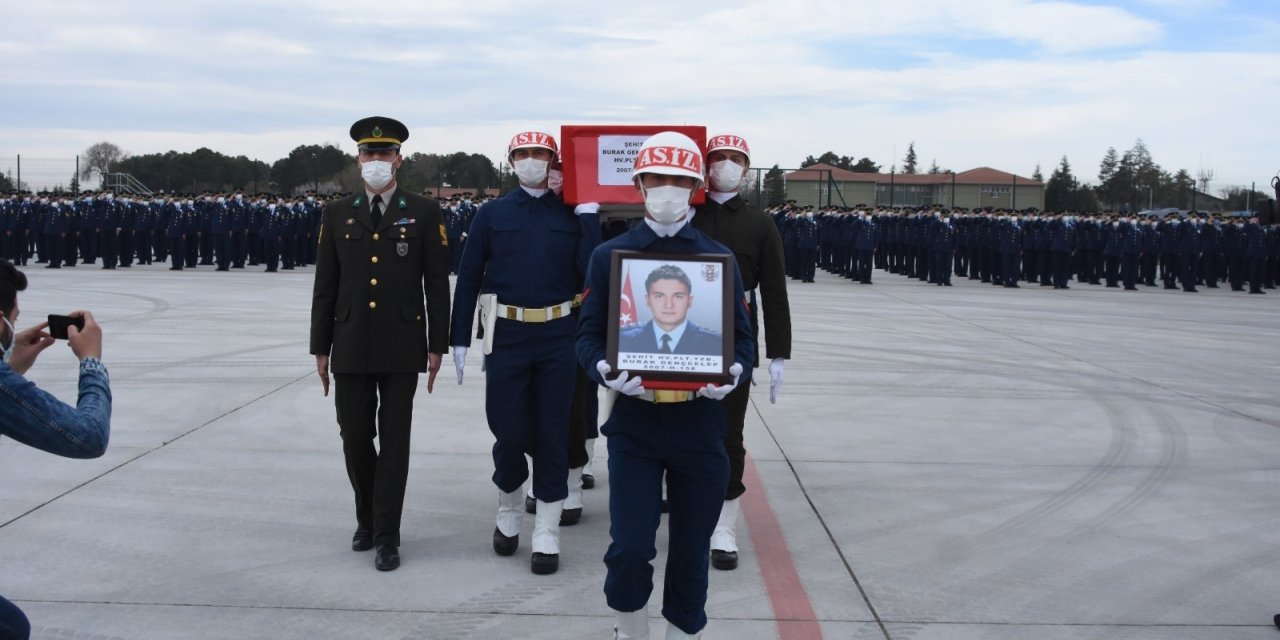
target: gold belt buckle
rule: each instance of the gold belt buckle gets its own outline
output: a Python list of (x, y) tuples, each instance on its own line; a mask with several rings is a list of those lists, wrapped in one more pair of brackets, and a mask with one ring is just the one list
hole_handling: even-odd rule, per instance
[(541, 323), (547, 321), (547, 311), (543, 308), (536, 309), (526, 308), (524, 311), (524, 322), (533, 323)]
[(653, 390), (653, 403), (669, 403), (682, 402), (690, 400), (692, 395), (691, 391), (667, 390)]

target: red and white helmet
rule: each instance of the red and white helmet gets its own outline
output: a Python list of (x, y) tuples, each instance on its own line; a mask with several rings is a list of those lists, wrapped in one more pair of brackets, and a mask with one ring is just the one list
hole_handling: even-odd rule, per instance
[(531, 128), (522, 131), (514, 135), (508, 145), (508, 159), (515, 150), (523, 148), (541, 148), (549, 150), (554, 154), (558, 154), (558, 147), (555, 138), (548, 133), (535, 129)]
[(709, 138), (707, 145), (707, 154), (720, 150), (736, 151), (745, 155), (749, 161), (751, 156), (749, 146), (745, 139), (733, 134), (720, 134)]
[(702, 151), (695, 141), (681, 133), (667, 131), (653, 135), (643, 143), (634, 161), (633, 180), (638, 184), (639, 176), (644, 173), (693, 177), (700, 183), (704, 182), (704, 164)]

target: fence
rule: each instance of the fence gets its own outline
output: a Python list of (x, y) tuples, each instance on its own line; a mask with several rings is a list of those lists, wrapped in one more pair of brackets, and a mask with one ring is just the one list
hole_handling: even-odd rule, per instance
[(63, 191), (91, 189), (97, 189), (101, 183), (96, 174), (89, 180), (80, 180), (78, 175), (79, 157), (49, 158), (40, 158), (19, 155), (0, 159), (0, 172), (14, 188), (35, 192), (48, 191)]

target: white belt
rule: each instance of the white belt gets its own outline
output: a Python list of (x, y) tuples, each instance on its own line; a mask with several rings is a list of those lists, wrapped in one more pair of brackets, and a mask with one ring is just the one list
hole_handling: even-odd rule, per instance
[(572, 309), (580, 304), (580, 299), (576, 296), (573, 300), (542, 308), (529, 308), (503, 304), (499, 302), (496, 306), (496, 317), (527, 323), (542, 323), (566, 317), (570, 317)]

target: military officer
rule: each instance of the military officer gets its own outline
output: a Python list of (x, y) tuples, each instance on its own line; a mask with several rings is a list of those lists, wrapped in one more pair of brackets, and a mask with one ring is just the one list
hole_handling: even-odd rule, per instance
[(496, 316), (489, 339), (493, 350), (485, 356), (486, 392), (486, 418), (495, 437), (493, 482), (499, 490), (499, 505), (492, 542), (496, 554), (509, 557), (517, 550), (524, 506), (523, 485), (530, 475), (525, 453), (532, 451), (532, 483), (536, 503), (530, 567), (533, 574), (554, 574), (559, 566), (559, 525), (570, 483), (580, 487), (582, 467), (570, 470), (568, 449), (575, 373), (573, 348), (576, 325), (572, 311), (583, 281), (590, 252), (600, 241), (598, 214), (581, 206), (576, 216), (549, 187), (549, 168), (558, 148), (554, 137), (544, 131), (526, 130), (512, 136), (507, 154), (521, 187), (481, 207), (471, 222), (458, 269), (451, 328), (458, 382), (463, 380), (466, 353), (479, 294), (490, 294), (496, 297)]
[[(731, 249), (734, 253), (741, 278), (749, 299), (752, 334), (757, 344), (761, 333), (756, 290), (764, 308), (764, 335), (771, 382), (770, 398), (773, 402), (783, 381), (785, 360), (791, 356), (791, 326), (782, 240), (775, 223), (741, 197), (740, 190), (750, 168), (750, 147), (745, 139), (734, 134), (712, 135), (707, 144), (706, 164), (709, 186), (706, 203), (698, 207), (692, 223), (694, 229)], [(722, 570), (734, 570), (738, 563), (738, 547), (736, 543), (736, 524), (740, 510), (739, 498), (747, 491), (742, 481), (746, 456), (743, 433), (751, 385), (741, 385), (723, 401), (727, 417), (727, 429), (724, 441), (730, 464), (729, 484), (711, 543), (713, 567)], [(750, 365), (760, 365), (757, 357)]]
[[(427, 390), (430, 394), (448, 341), (448, 251), (440, 209), (433, 201), (397, 188), (394, 173), (401, 163), (400, 146), (409, 135), (406, 127), (394, 119), (376, 116), (357, 121), (349, 131), (356, 144), (364, 189), (325, 206), (318, 243), (313, 294), (310, 345), (326, 396), (331, 368), (336, 382), (335, 403), (348, 475), (355, 495), (357, 528), (352, 538), (352, 550), (364, 551), (376, 546), (375, 567), (384, 572), (399, 567), (400, 522), (408, 470), (412, 409), (420, 372), (428, 371)], [(375, 451), (374, 436), (380, 439)]]

